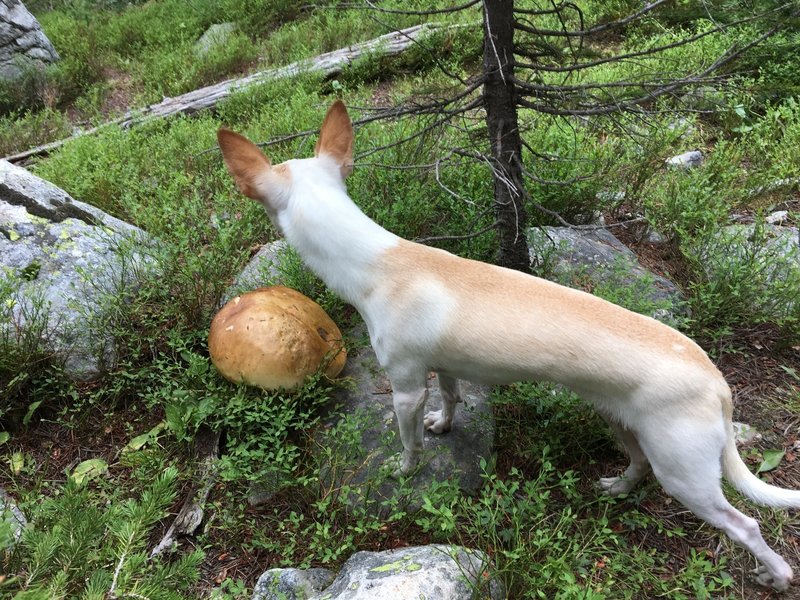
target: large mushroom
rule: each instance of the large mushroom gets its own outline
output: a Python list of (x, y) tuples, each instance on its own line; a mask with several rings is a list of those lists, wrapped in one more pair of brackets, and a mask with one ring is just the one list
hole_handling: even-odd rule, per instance
[(299, 386), (306, 378), (323, 367), (326, 375), (332, 378), (339, 374), (347, 358), (340, 330), (319, 305), (299, 292), (283, 286), (273, 286), (255, 290), (233, 298), (217, 314), (212, 321), (209, 333), (209, 350), (212, 362), (225, 378), (236, 383), (242, 382), (270, 390), (281, 388), (289, 389)]

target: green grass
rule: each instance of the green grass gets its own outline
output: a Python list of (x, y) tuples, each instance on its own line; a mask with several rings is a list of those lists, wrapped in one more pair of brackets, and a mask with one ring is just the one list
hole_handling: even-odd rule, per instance
[[(276, 237), (261, 207), (237, 194), (216, 150), (215, 129), (224, 124), (260, 142), (316, 127), (333, 97), (342, 96), (356, 119), (372, 107), (443, 96), (461, 87), (437, 69), (437, 62), (467, 78), (480, 66), (481, 32), (475, 27), (435, 39), (436, 60), (423, 48), (396, 62), (367, 57), (330, 82), (311, 76), (276, 82), (235, 94), (209, 114), (168, 119), (125, 130), (113, 127), (72, 142), (30, 168), (80, 199), (142, 228), (160, 242), (148, 250), (154, 269), (132, 298), (117, 303), (108, 326), (118, 345), (119, 364), (103, 381), (85, 386), (66, 382), (31, 333), (0, 330), (0, 393), (14, 409), (0, 409), (11, 438), (0, 445), (0, 481), (47, 530), (35, 528), (15, 551), (0, 554), (0, 596), (29, 598), (108, 593), (118, 564), (122, 564), (116, 591), (196, 597), (216, 584), (197, 580), (199, 556), (182, 547), (174, 555), (140, 569), (143, 553), (174, 512), (192, 473), (191, 441), (200, 426), (226, 431), (219, 485), (208, 500), (208, 525), (196, 538), (209, 562), (234, 546), (255, 563), (336, 567), (354, 551), (436, 541), (468, 544), (489, 552), (511, 598), (737, 597), (749, 559), (727, 541), (718, 555), (716, 533), (685, 515), (650, 482), (624, 500), (599, 499), (591, 482), (625, 463), (601, 420), (573, 395), (548, 386), (520, 384), (494, 390), (497, 462), (479, 495), (464, 498), (449, 481), (433, 486), (419, 510), (407, 509), (403, 494), (353, 510), (347, 498), (364, 491), (322, 477), (358, 456), (359, 415), (350, 415), (328, 429), (320, 424), (333, 384), (316, 379), (294, 394), (268, 393), (228, 384), (212, 368), (204, 340), (223, 293), (257, 246)], [(734, 86), (719, 85), (708, 95), (722, 106), (713, 114), (690, 114), (675, 128), (673, 97), (659, 100), (657, 115), (566, 119), (520, 111), (529, 192), (536, 202), (572, 221), (601, 210), (613, 216), (641, 213), (668, 239), (666, 246), (681, 266), (692, 317), (686, 328), (715, 341), (758, 326), (778, 332), (787, 348), (798, 342), (798, 276), (770, 252), (764, 230), (757, 227), (745, 261), (734, 262), (729, 240), (715, 237), (733, 210), (762, 214), (792, 198), (797, 184), (769, 185), (797, 175), (800, 110), (787, 84), (797, 67), (794, 41), (783, 36), (761, 51), (758, 63), (739, 62)], [(375, 36), (420, 19), (284, 2), (229, 0), (217, 3), (156, 0), (147, 3), (87, 2), (32, 4), (65, 60), (30, 87), (35, 103), (1, 117), (0, 151), (7, 153), (63, 136), (79, 121), (99, 121), (109, 116), (109, 98), (120, 92), (133, 107), (256, 67), (278, 65)], [(493, 222), (490, 171), (486, 164), (451, 153), (456, 146), (488, 153), (483, 112), (476, 109), (445, 127), (395, 147), (394, 141), (424, 131), (430, 118), (410, 117), (367, 124), (356, 130), (357, 167), (347, 184), (352, 196), (371, 218), (408, 239), (456, 235), (482, 230)], [(694, 67), (744, 33), (734, 28), (660, 59), (589, 69), (572, 83)], [(682, 26), (667, 16), (647, 21), (607, 47), (586, 47), (587, 56), (620, 47), (633, 50), (675, 38)], [(293, 260), (285, 273), (289, 284), (319, 301), (341, 325), (351, 323), (353, 313)], [(203, 61), (194, 60), (191, 47), (210, 23), (233, 20), (239, 29), (230, 44)], [(654, 311), (643, 287), (597, 282), (595, 292), (645, 314)], [(109, 463), (108, 473), (79, 486), (68, 480), (79, 454), (86, 446)], [(497, 245), (493, 232), (469, 239), (434, 243), (465, 256), (491, 261)], [(706, 150), (706, 165), (689, 173), (665, 169), (663, 159), (691, 148)], [(580, 2), (588, 17), (606, 20), (629, 11), (637, 2)], [(313, 137), (268, 146), (273, 162), (311, 154)], [(271, 482), (276, 493), (265, 508), (245, 507), (253, 482)], [(765, 534), (772, 542), (791, 519), (764, 510)], [(0, 286), (0, 316), (8, 312), (18, 286), (11, 279)], [(164, 422), (140, 450), (121, 452), (129, 441)], [(222, 583), (230, 597), (246, 597), (238, 577)], [(532, 224), (555, 224), (552, 216), (529, 207)], [(773, 285), (764, 276), (777, 265), (790, 275)], [(441, 22), (477, 22), (477, 11)], [(789, 377), (789, 398), (797, 398), (797, 383)], [(34, 441), (51, 437), (58, 443), (40, 447)], [(424, 3), (395, 2), (394, 7), (421, 7)], [(796, 400), (781, 409), (797, 416)]]

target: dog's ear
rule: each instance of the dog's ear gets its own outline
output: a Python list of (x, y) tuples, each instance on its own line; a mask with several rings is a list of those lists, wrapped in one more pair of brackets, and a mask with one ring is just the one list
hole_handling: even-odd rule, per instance
[(261, 201), (265, 200), (263, 189), (259, 190), (258, 184), (271, 169), (271, 163), (264, 153), (253, 143), (243, 136), (221, 127), (217, 133), (218, 144), (222, 152), (225, 163), (240, 191), (248, 197)]
[(340, 168), (343, 178), (351, 173), (353, 168), (353, 146), (354, 136), (351, 122), (345, 106), (341, 100), (336, 100), (328, 111), (321, 127), (320, 136), (315, 149), (315, 155), (325, 154), (331, 156), (336, 161)]

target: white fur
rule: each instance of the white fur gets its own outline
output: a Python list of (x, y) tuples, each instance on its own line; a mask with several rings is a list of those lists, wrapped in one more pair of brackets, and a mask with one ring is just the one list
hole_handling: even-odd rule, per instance
[[(403, 450), (396, 466), (399, 474), (408, 474), (416, 467), (422, 448), (424, 426), (436, 434), (451, 430), (460, 378), (491, 383), (546, 379), (567, 385), (595, 405), (625, 447), (632, 462), (621, 476), (602, 478), (598, 484), (609, 495), (627, 494), (651, 469), (666, 490), (699, 516), (750, 550), (762, 562), (757, 581), (785, 591), (793, 580), (791, 567), (763, 541), (757, 522), (734, 509), (722, 495), (720, 480), (722, 474), (747, 497), (767, 505), (800, 508), (800, 492), (770, 486), (749, 472), (736, 450), (731, 423), (731, 389), (701, 349), (685, 336), (654, 320), (626, 310), (582, 292), (513, 271), (456, 257), (443, 251), (412, 244), (383, 229), (363, 214), (347, 195), (341, 173), (348, 173), (353, 134), (343, 106), (333, 105), (322, 129), (322, 140), (316, 158), (289, 161), (273, 169), (266, 160), (251, 160), (254, 151), (229, 131), (219, 134), (225, 159), (241, 188), (250, 192), (253, 178), (260, 182), (257, 195), (287, 239), (311, 269), (364, 317), (378, 359), (390, 377)], [(429, 371), (438, 373), (443, 402), (442, 409), (424, 414)], [(345, 135), (332, 156), (325, 145)]]

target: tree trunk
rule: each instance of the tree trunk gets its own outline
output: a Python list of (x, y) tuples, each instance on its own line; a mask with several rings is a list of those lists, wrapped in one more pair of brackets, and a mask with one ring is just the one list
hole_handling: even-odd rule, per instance
[(530, 272), (530, 262), (526, 236), (526, 216), (523, 202), (521, 156), (521, 141), (518, 127), (515, 89), (511, 77), (513, 73), (513, 63), (514, 9), (513, 0), (484, 0), (484, 103), (493, 159), (494, 202), (499, 242), (498, 264), (525, 272)]

